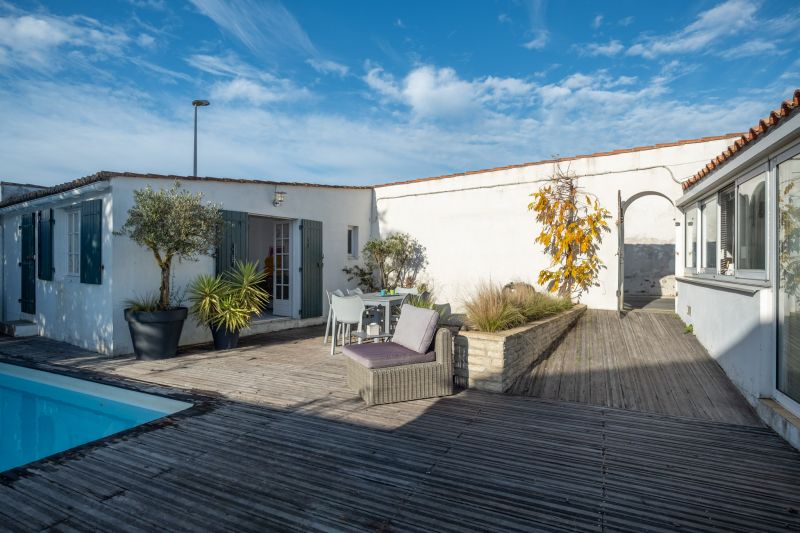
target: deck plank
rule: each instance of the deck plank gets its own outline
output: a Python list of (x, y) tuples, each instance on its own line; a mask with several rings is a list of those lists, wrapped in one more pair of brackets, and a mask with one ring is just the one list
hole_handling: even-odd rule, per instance
[[(6, 342), (0, 337), (0, 355), (168, 395), (193, 390), (213, 391), (217, 397), (195, 415), (171, 417), (171, 425), (123, 434), (60, 458), (41, 461), (0, 484), (0, 529), (153, 530), (155, 525), (171, 531), (222, 530), (490, 531), (715, 530), (763, 531), (800, 529), (800, 455), (769, 430), (736, 411), (742, 407), (731, 384), (719, 381), (719, 368), (685, 336), (671, 344), (680, 353), (669, 363), (658, 340), (642, 341), (641, 335), (673, 333), (679, 324), (662, 317), (641, 317), (625, 325), (609, 314), (592, 312), (531, 375), (537, 378), (522, 384), (527, 397), (463, 391), (451, 397), (368, 407), (345, 387), (343, 356), (329, 356), (315, 328), (245, 339), (241, 350), (211, 353), (195, 347), (174, 360), (141, 362), (126, 358), (104, 358), (49, 341)], [(559, 349), (578, 354), (569, 360)], [(716, 380), (701, 387), (694, 382)]]

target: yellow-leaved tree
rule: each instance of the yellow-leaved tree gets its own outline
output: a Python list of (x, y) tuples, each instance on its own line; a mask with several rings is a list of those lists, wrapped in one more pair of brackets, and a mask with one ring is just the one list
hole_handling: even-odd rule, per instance
[(610, 212), (584, 192), (577, 184), (577, 176), (557, 166), (547, 185), (531, 195), (534, 199), (527, 207), (536, 214), (536, 220), (541, 224), (541, 231), (534, 241), (543, 245), (545, 252), (551, 259), (550, 267), (539, 272), (538, 283), (547, 287), (550, 292), (578, 300), (583, 292), (596, 283), (596, 279), (603, 264), (598, 255), (598, 249), (604, 233), (610, 231), (606, 219), (610, 217)]

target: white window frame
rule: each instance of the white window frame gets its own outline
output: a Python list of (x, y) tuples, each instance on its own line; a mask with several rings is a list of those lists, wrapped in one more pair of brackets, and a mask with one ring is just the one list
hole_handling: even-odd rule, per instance
[[(66, 212), (66, 238), (65, 271), (67, 276), (72, 277), (80, 277), (81, 250), (81, 244), (80, 240), (81, 232), (81, 214), (80, 209), (68, 209)], [(73, 217), (75, 221), (74, 227), (74, 231), (70, 233), (70, 223)], [(70, 269), (70, 258), (74, 256), (74, 269)], [(75, 235), (75, 250), (72, 249), (72, 239)]]
[[(700, 264), (698, 250), (700, 241), (699, 237), (700, 233), (698, 226), (700, 222), (700, 212), (699, 203), (693, 203), (684, 210), (684, 266), (685, 272), (694, 275), (698, 273)], [(693, 266), (687, 266), (688, 252), (691, 243), (688, 232), (689, 228), (688, 221), (689, 214), (693, 209), (695, 213), (695, 243), (693, 257), (694, 259)]]
[[(771, 199), (773, 192), (772, 182), (775, 174), (770, 168), (768, 164), (764, 163), (743, 173), (735, 179), (728, 181), (712, 193), (687, 206), (684, 216), (688, 213), (690, 209), (695, 209), (697, 214), (697, 245), (695, 251), (695, 268), (685, 267), (685, 273), (695, 277), (715, 279), (723, 281), (769, 281), (771, 268), (770, 253), (771, 249), (770, 238), (773, 231)], [(740, 213), (739, 204), (739, 185), (760, 177), (765, 174), (765, 266), (764, 270), (744, 269), (738, 268), (739, 260)], [(720, 203), (720, 194), (733, 186), (735, 199), (734, 206), (734, 266), (732, 274), (721, 274), (720, 269), (720, 261), (722, 257), (721, 226), (722, 207)], [(704, 206), (713, 201), (717, 203), (717, 258), (713, 269), (705, 267), (704, 233), (705, 229)]]
[(739, 204), (739, 189), (741, 185), (752, 180), (761, 178), (763, 177), (765, 185), (765, 225), (764, 246), (765, 262), (764, 269), (746, 269), (734, 268), (734, 277), (744, 279), (769, 280), (770, 258), (769, 249), (770, 227), (771, 214), (770, 203), (771, 192), (770, 179), (771, 174), (766, 163), (737, 178), (735, 194), (736, 202), (735, 242), (736, 250), (736, 264), (740, 264), (740, 252), (739, 248), (741, 244), (740, 215), (741, 210)]
[[(720, 216), (719, 195), (715, 194), (710, 197), (706, 197), (703, 201), (698, 202), (699, 221), (698, 236), (698, 263), (697, 272), (706, 275), (716, 276), (719, 271), (720, 245)], [(706, 239), (706, 206), (712, 204), (715, 206), (716, 229), (717, 229), (715, 238), (716, 246), (716, 257), (713, 267), (706, 266), (706, 254), (707, 250), (705, 245)]]

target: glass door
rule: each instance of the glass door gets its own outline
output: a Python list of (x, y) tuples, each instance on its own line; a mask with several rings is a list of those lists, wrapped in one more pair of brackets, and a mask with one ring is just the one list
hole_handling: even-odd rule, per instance
[(778, 220), (778, 340), (777, 383), (778, 390), (793, 400), (800, 402), (800, 154), (778, 165), (778, 185), (777, 190)]
[(291, 261), (290, 256), (290, 238), (291, 222), (276, 222), (275, 226), (274, 257), (274, 264), (273, 311), (274, 315), (291, 316), (290, 265)]

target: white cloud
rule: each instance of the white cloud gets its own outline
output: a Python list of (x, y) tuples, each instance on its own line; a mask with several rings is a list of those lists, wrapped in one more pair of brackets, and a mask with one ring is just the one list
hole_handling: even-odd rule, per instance
[(597, 43), (590, 43), (583, 45), (576, 45), (577, 50), (581, 55), (590, 56), (607, 56), (609, 57), (617, 55), (625, 49), (621, 42), (617, 40), (612, 40), (605, 44)]
[(81, 16), (59, 17), (47, 15), (35, 15), (14, 13), (0, 18), (0, 47), (6, 60), (5, 64), (15, 64), (21, 67), (39, 69), (54, 67), (63, 62), (66, 54), (59, 52), (63, 48), (68, 48), (72, 54), (80, 55), (87, 53), (104, 57), (122, 55), (123, 49), (132, 40), (122, 31), (113, 27), (105, 26), (93, 19)]
[(322, 74), (335, 74), (341, 76), (348, 75), (349, 69), (346, 65), (330, 60), (318, 59), (308, 59), (307, 62), (313, 69)]
[(298, 89), (291, 82), (285, 81), (269, 86), (253, 80), (241, 78), (217, 82), (212, 85), (210, 94), (212, 99), (224, 102), (247, 102), (254, 105), (260, 105), (282, 101), (295, 100), (309, 96), (308, 90), (302, 88)]
[(757, 8), (755, 3), (745, 0), (727, 0), (712, 8), (699, 14), (695, 21), (682, 30), (669, 35), (654, 37), (648, 37), (628, 49), (627, 54), (651, 59), (661, 55), (695, 52), (703, 50), (715, 41), (727, 36), (733, 35), (754, 25), (754, 17)]
[(549, 33), (545, 30), (537, 31), (532, 39), (522, 44), (524, 48), (531, 49), (536, 49), (536, 50), (544, 48), (547, 44), (549, 40)]
[(535, 85), (525, 80), (517, 78), (506, 78), (490, 76), (473, 80), (465, 80), (460, 78), (455, 70), (449, 67), (441, 68), (425, 65), (414, 68), (399, 83), (392, 75), (385, 72), (381, 67), (368, 65), (368, 71), (363, 80), (385, 101), (403, 104), (408, 107), (416, 118), (434, 117), (443, 118), (471, 118), (476, 114), (491, 112), (511, 106), (523, 104), (535, 90)]
[(508, 14), (504, 13), (502, 13), (498, 15), (498, 21), (501, 23), (509, 23), (513, 20), (511, 18)]
[(148, 34), (142, 33), (137, 37), (136, 41), (138, 45), (144, 48), (150, 48), (155, 45), (156, 39), (152, 36)]
[(788, 50), (779, 50), (778, 45), (774, 42), (764, 40), (760, 38), (756, 38), (742, 43), (722, 51), (719, 54), (722, 58), (735, 60), (740, 58), (773, 54), (783, 54), (788, 52)]
[(596, 29), (600, 28), (600, 27), (603, 23), (603, 19), (604, 19), (603, 15), (596, 15), (593, 20), (592, 23), (592, 27)]
[(631, 16), (627, 16), (617, 21), (620, 26), (626, 27), (630, 25), (635, 21), (635, 17)]
[(223, 55), (196, 54), (186, 58), (188, 64), (204, 72), (215, 75), (223, 76), (244, 77), (257, 78), (261, 77), (262, 73), (250, 65), (243, 62), (234, 54), (229, 52)]

